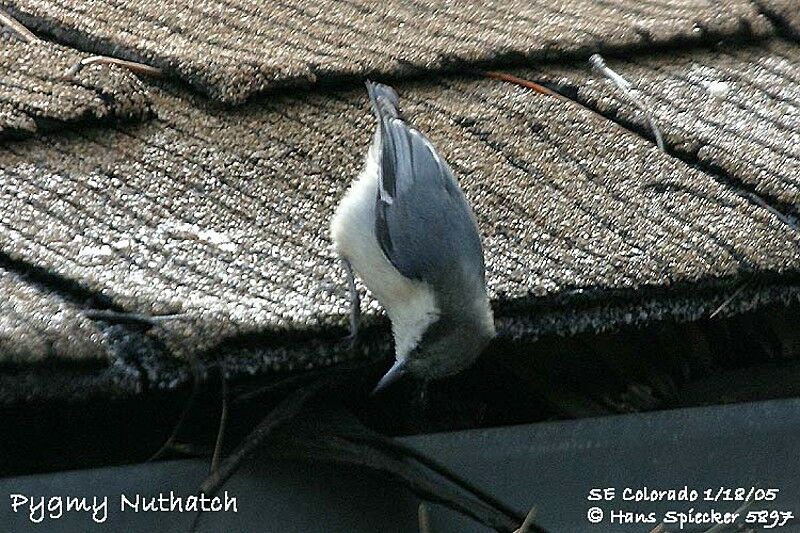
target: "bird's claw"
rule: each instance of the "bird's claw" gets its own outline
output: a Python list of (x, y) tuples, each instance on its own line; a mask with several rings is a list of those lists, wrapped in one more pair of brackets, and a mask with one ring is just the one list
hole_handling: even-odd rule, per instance
[(361, 339), (358, 333), (351, 333), (341, 338), (341, 342), (347, 344), (350, 350), (356, 350), (360, 345), (360, 341)]

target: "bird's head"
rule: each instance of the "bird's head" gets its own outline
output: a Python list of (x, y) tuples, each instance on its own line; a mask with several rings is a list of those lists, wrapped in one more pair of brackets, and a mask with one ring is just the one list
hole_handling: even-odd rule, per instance
[(495, 335), (493, 320), (490, 315), (479, 320), (444, 316), (431, 323), (407, 355), (400, 357), (380, 381), (373, 392), (378, 392), (404, 375), (408, 375), (421, 381), (431, 381), (459, 373), (473, 364), (490, 342)]

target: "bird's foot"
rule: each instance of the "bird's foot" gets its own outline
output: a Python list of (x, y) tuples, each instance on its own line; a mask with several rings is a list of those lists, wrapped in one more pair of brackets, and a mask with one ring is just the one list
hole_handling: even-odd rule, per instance
[(341, 338), (341, 342), (346, 345), (352, 350), (356, 350), (360, 346), (361, 342), (361, 338), (358, 332), (353, 332)]

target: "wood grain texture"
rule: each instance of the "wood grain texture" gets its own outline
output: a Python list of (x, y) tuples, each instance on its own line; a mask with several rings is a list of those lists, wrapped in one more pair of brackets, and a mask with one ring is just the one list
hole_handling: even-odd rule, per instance
[[(348, 306), (344, 280), (328, 238), (328, 222), (335, 206), (359, 170), (374, 126), (364, 90), (312, 93), (266, 99), (233, 109), (220, 107), (167, 83), (152, 90), (157, 119), (143, 123), (78, 129), (7, 145), (0, 157), (0, 248), (12, 258), (78, 282), (125, 310), (148, 314), (185, 313), (186, 319), (161, 323), (152, 333), (173, 357), (225, 347), (242, 367), (294, 369), (331, 363), (347, 356), (331, 347), (346, 328)], [(657, 150), (648, 141), (578, 105), (495, 80), (454, 78), (397, 85), (407, 117), (428, 135), (450, 163), (478, 217), (486, 251), (488, 281), (502, 335), (513, 337), (601, 330), (666, 318), (692, 319), (715, 310), (739, 285), (743, 275), (764, 281), (744, 289), (724, 312), (732, 313), (779, 301), (794, 301), (800, 261), (800, 235), (771, 212), (738, 195), (721, 182)], [(380, 323), (378, 302), (366, 298), (366, 325)], [(236, 341), (255, 336), (261, 341), (243, 346)]]
[(0, 127), (0, 139), (24, 137), (60, 128), (66, 124), (120, 120), (141, 120), (150, 113), (149, 99), (145, 86), (132, 74), (123, 69), (105, 66), (88, 66), (71, 79), (64, 79), (64, 72), (87, 55), (66, 47), (43, 41), (26, 43), (9, 36), (0, 36)]
[(537, 60), (623, 48), (645, 48), (679, 42), (684, 44), (735, 36), (765, 36), (774, 30), (749, 0), (682, 0), (667, 2), (569, 0), (556, 3), (549, 0), (497, 0), (475, 4), (466, 0), (409, 1), (329, 0), (271, 2), (266, 6), (245, 0), (219, 0), (195, 3), (167, 0), (125, 1), (105, 0), (88, 4), (80, 0), (3, 0), (0, 5), (29, 27), (82, 50), (143, 62), (166, 70), (214, 98), (235, 104), (258, 92), (288, 85), (307, 85), (319, 80), (348, 77), (417, 75), (425, 71), (454, 69), (470, 64), (525, 58)]
[[(664, 136), (669, 149), (680, 156), (694, 160), (706, 168), (731, 180), (731, 185), (761, 196), (768, 204), (788, 214), (795, 227), (800, 209), (800, 77), (796, 68), (800, 60), (800, 46), (789, 41), (773, 40), (756, 45), (734, 47), (726, 43), (710, 49), (696, 49), (679, 53), (660, 54), (608, 61), (608, 65), (632, 84), (634, 93), (651, 111)], [(649, 137), (651, 133), (644, 114), (612, 83), (589, 69), (588, 64), (573, 64), (562, 68), (551, 67), (517, 74), (549, 82), (585, 105)]]

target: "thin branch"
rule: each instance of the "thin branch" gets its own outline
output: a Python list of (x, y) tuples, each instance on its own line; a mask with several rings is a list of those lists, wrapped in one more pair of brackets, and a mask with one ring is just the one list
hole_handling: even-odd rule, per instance
[(391, 452), (398, 456), (411, 458), (456, 486), (467, 492), (480, 501), (500, 511), (511, 518), (521, 515), (502, 502), (456, 474), (447, 468), (413, 448), (379, 435), (342, 435), (346, 439), (355, 442), (364, 442)]
[(430, 514), (428, 506), (425, 502), (421, 502), (418, 507), (418, 517), (419, 529), (420, 533), (432, 533), (430, 521)]
[(321, 369), (313, 369), (306, 372), (284, 378), (255, 388), (234, 396), (232, 402), (234, 404), (251, 401), (265, 395), (281, 392), (285, 392), (289, 389), (293, 390), (319, 377), (330, 373), (330, 368), (323, 368)]
[(323, 378), (292, 393), (279, 403), (259, 424), (231, 454), (228, 458), (224, 460), (217, 470), (204, 481), (198, 491), (211, 496), (229, 479), (244, 459), (250, 456), (261, 443), (280, 426), (289, 421), (300, 411), (307, 401), (313, 397), (329, 384), (332, 380)]
[(192, 391), (170, 435), (162, 445), (146, 462), (151, 462), (156, 460), (173, 447), (175, 441), (199, 395), (201, 381), (199, 363), (195, 356), (190, 353), (190, 367), (192, 378)]
[(608, 67), (600, 54), (593, 54), (589, 59), (591, 67), (599, 72), (607, 78), (622, 92), (625, 97), (645, 114), (645, 117), (655, 137), (656, 143), (660, 150), (665, 152), (665, 146), (662, 134), (649, 108), (637, 97), (633, 94), (631, 83), (609, 67)]
[[(307, 402), (332, 383), (332, 377), (326, 377), (318, 380), (304, 387), (293, 392), (279, 403), (258, 425), (244, 440), (206, 479), (199, 488), (198, 492), (208, 496), (213, 496), (236, 471), (240, 466), (275, 430), (295, 417)], [(198, 512), (195, 516), (190, 531), (195, 531), (202, 513)]]
[(150, 315), (137, 313), (121, 312), (111, 310), (97, 309), (82, 310), (82, 314), (88, 318), (95, 320), (103, 320), (111, 322), (126, 323), (137, 323), (149, 325), (156, 325), (162, 322), (185, 319), (189, 316), (184, 313), (160, 315)]
[(127, 69), (135, 74), (153, 77), (159, 77), (163, 75), (162, 69), (141, 63), (116, 58), (98, 55), (82, 59), (64, 72), (63, 77), (66, 79), (71, 79), (86, 66), (94, 64), (114, 65)]
[(218, 431), (210, 468), (210, 473), (214, 473), (218, 468), (222, 451), (223, 443), (228, 417), (228, 385), (224, 369), (221, 365), (219, 369), (221, 385), (221, 398), (222, 396), (220, 418)]
[(533, 530), (535, 518), (537, 514), (537, 506), (532, 506), (519, 529), (516, 530), (515, 533), (528, 533)]
[(571, 104), (576, 104), (580, 106), (605, 122), (608, 119), (592, 108), (562, 94), (557, 91), (550, 89), (534, 81), (516, 76), (507, 73), (495, 71), (484, 71), (478, 73), (489, 78), (505, 81), (531, 90), (537, 93), (554, 97)]
[(714, 311), (709, 315), (709, 318), (713, 319), (727, 307), (747, 286), (751, 283), (752, 279), (748, 279), (742, 283), (736, 291), (729, 297)]
[(33, 43), (38, 42), (41, 40), (27, 28), (6, 12), (0, 10), (0, 24), (10, 29), (23, 41), (27, 43)]
[(757, 194), (747, 191), (737, 191), (737, 194), (755, 203), (761, 207), (769, 211), (784, 223), (796, 230), (799, 229), (798, 222), (796, 218), (785, 214), (772, 206)]
[(293, 390), (304, 384), (326, 375), (330, 375), (332, 371), (340, 372), (357, 371), (364, 370), (383, 361), (370, 360), (364, 361), (359, 360), (357, 361), (349, 361), (337, 364), (332, 367), (327, 367), (309, 370), (303, 372), (268, 384), (259, 386), (253, 389), (235, 396), (232, 401), (233, 404), (250, 401), (265, 395), (286, 391), (288, 388)]
[(498, 531), (512, 532), (517, 526), (522, 520), (522, 516), (511, 517), (500, 511), (457, 490), (453, 486), (443, 483), (415, 464), (389, 454), (367, 442), (358, 442), (331, 435), (317, 435), (308, 440), (292, 440), (284, 445), (290, 457), (313, 459), (363, 466), (388, 473), (400, 479), (419, 497), (430, 502), (441, 504)]
[(558, 93), (536, 82), (518, 77), (507, 73), (496, 71), (484, 71), (482, 74), (487, 77), (498, 80), (505, 81), (530, 89), (537, 93), (552, 96), (563, 96)]

